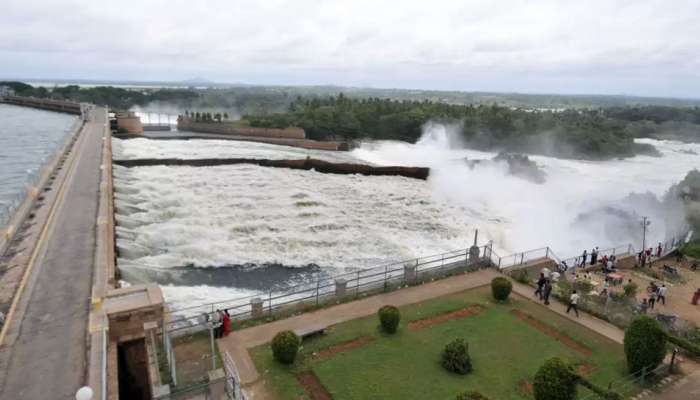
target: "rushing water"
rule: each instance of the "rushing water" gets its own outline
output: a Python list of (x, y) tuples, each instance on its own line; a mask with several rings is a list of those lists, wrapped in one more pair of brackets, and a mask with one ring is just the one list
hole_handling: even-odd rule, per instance
[(8, 210), (24, 197), (29, 182), (34, 179), (43, 165), (53, 154), (64, 138), (75, 121), (76, 117), (65, 114), (9, 105), (0, 104), (0, 227), (4, 225), (8, 216)]
[(490, 159), (495, 155), (456, 147), (447, 129), (433, 125), (417, 144), (390, 142), (368, 143), (350, 153), (316, 152), (258, 143), (202, 140), (182, 141), (114, 140), (115, 158), (166, 157), (194, 158), (208, 157), (289, 158), (315, 157), (339, 161), (360, 161), (383, 165), (430, 166), (431, 174), (427, 181), (396, 177), (374, 177), (339, 175), (245, 165), (209, 167), (115, 167), (119, 265), (126, 280), (161, 282), (168, 300), (179, 305), (226, 299), (272, 289), (281, 289), (320, 273), (329, 275), (397, 260), (468, 247), (475, 228), (480, 230), (480, 243), (493, 239), (496, 248), (506, 252), (550, 245), (562, 256), (576, 255), (583, 248), (621, 244), (637, 240), (637, 217), (648, 214), (652, 219), (650, 240), (661, 240), (681, 229), (669, 220), (658, 199), (700, 161), (700, 145), (648, 140), (660, 150), (662, 157), (639, 156), (629, 159), (598, 162), (532, 157), (548, 175), (545, 184), (537, 184), (509, 175), (505, 163), (489, 163), (470, 168), (464, 159)]

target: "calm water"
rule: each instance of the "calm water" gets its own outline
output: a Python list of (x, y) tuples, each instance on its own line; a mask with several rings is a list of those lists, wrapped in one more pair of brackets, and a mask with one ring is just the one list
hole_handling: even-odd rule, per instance
[(32, 179), (61, 143), (77, 118), (71, 115), (33, 109), (15, 106), (0, 104), (0, 228), (6, 222), (10, 209), (25, 193), (28, 182)]

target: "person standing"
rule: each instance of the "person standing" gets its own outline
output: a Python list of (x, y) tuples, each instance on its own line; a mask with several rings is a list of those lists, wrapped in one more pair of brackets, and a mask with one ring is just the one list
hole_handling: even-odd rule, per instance
[(658, 302), (664, 305), (665, 305), (667, 289), (664, 283), (662, 286), (657, 289), (657, 296)]
[(657, 293), (656, 290), (653, 290), (649, 295), (649, 301), (648, 299), (649, 309), (653, 310), (656, 300)]
[(641, 314), (645, 314), (647, 313), (648, 305), (647, 298), (643, 299), (640, 305), (640, 312)]
[(606, 277), (603, 283), (603, 285), (602, 290), (600, 294), (601, 296), (606, 295), (608, 294), (609, 288), (609, 279), (610, 278)]
[(592, 266), (593, 264), (594, 266), (597, 261), (597, 255), (595, 247), (591, 252), (590, 265)]
[(581, 257), (582, 257), (581, 260), (580, 266), (585, 266), (587, 261), (587, 250), (584, 250)]
[(539, 278), (537, 282), (537, 288), (534, 294), (541, 300), (543, 299), (543, 291), (546, 280), (544, 273), (541, 273)]
[(221, 311), (217, 309), (215, 312), (212, 316), (212, 321), (214, 332), (214, 337), (218, 339), (219, 338), (221, 337), (222, 327), (222, 316)]
[(223, 318), (222, 322), (223, 326), (222, 325), (223, 331), (223, 336), (228, 336), (231, 331), (231, 321), (230, 316), (227, 310), (223, 310)]
[(579, 317), (578, 308), (579, 307), (577, 307), (580, 296), (578, 295), (576, 290), (574, 290), (571, 295), (569, 300), (569, 304), (567, 308), (566, 313), (567, 313), (567, 315), (572, 308), (575, 312), (576, 316)]
[(662, 247), (660, 241), (659, 243), (656, 252), (656, 257), (659, 258), (661, 257), (662, 253)]
[(543, 295), (544, 299), (544, 303), (545, 305), (549, 305), (549, 298), (551, 294), (552, 290), (552, 284), (551, 280), (548, 279), (545, 283), (544, 288), (544, 293)]

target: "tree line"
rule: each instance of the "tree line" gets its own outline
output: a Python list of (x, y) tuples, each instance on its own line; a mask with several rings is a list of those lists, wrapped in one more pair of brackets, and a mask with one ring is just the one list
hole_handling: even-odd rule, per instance
[(700, 131), (700, 126), (691, 116), (698, 112), (697, 108), (669, 112), (664, 118), (663, 110), (669, 107), (641, 107), (630, 109), (593, 109), (571, 110), (528, 109), (489, 105), (459, 105), (428, 101), (400, 101), (376, 98), (351, 98), (341, 94), (324, 98), (297, 98), (288, 106), (288, 112), (268, 115), (247, 115), (243, 117), (253, 126), (281, 128), (292, 125), (303, 127), (309, 138), (320, 140), (356, 140), (361, 139), (415, 141), (422, 135), (424, 125), (429, 121), (450, 124), (468, 146), (477, 149), (523, 152), (570, 158), (599, 159), (631, 156), (642, 153), (654, 154), (655, 149), (651, 146), (633, 142), (635, 137), (651, 136), (655, 131), (636, 132), (633, 128), (638, 121), (649, 121), (656, 126), (655, 120), (667, 120), (682, 117)]

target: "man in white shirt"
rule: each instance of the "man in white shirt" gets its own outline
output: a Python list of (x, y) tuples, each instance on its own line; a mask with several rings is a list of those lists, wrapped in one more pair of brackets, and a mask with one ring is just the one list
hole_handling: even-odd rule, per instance
[(657, 289), (657, 302), (662, 304), (665, 305), (665, 304), (667, 289), (664, 283), (662, 286)]
[(577, 307), (580, 296), (578, 295), (576, 290), (575, 289), (570, 297), (569, 304), (567, 308), (566, 313), (567, 313), (567, 315), (572, 308), (575, 312), (576, 316), (579, 317), (578, 309)]

